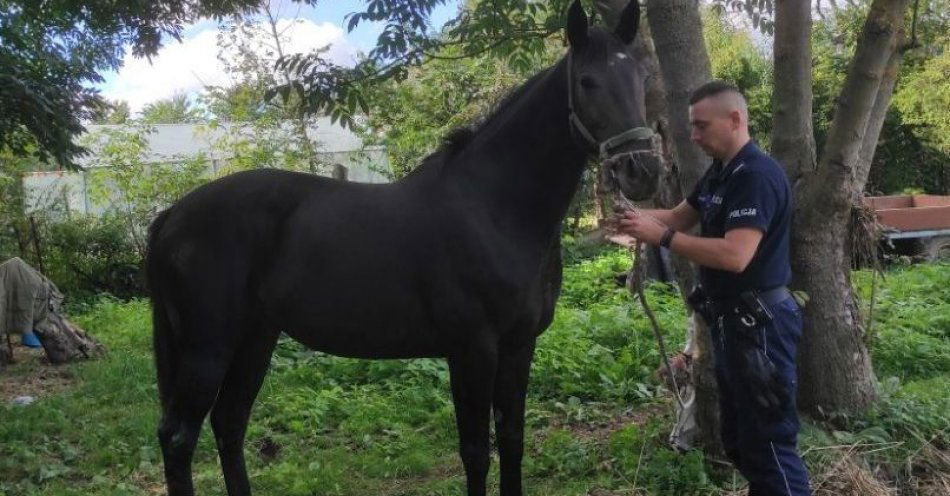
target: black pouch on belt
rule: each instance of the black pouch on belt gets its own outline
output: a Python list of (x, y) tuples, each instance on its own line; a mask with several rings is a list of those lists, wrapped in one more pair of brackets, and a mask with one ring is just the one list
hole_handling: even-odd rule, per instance
[(774, 319), (768, 307), (755, 291), (747, 291), (740, 294), (740, 304), (735, 307), (737, 321), (745, 339), (739, 339), (743, 344), (738, 351), (741, 358), (741, 372), (750, 388), (754, 400), (767, 416), (780, 416), (784, 405), (790, 400), (788, 391), (783, 379), (776, 366), (766, 354), (766, 345), (763, 341), (766, 326)]
[(746, 330), (750, 331), (762, 328), (773, 320), (773, 316), (765, 302), (761, 299), (756, 291), (751, 290), (740, 293), (739, 298), (740, 303), (736, 308), (740, 322)]

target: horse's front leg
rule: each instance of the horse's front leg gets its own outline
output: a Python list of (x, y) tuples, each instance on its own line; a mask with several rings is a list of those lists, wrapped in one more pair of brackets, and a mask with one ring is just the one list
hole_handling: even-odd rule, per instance
[(497, 348), (495, 343), (479, 343), (464, 350), (459, 351), (448, 358), (451, 386), (459, 436), (459, 450), (466, 474), (468, 496), (486, 496), (486, 479), (489, 468), (489, 428), (492, 397), (497, 361)]
[(535, 346), (535, 337), (530, 337), (526, 342), (499, 347), (499, 356), (493, 394), (495, 428), (500, 460), (500, 496), (522, 496), (522, 467), (524, 428), (525, 400), (531, 363)]

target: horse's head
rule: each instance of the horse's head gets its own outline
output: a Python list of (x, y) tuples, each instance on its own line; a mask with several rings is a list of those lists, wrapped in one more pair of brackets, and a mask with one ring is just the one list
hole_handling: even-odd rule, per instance
[(652, 131), (647, 125), (645, 114), (645, 70), (630, 48), (637, 33), (640, 15), (638, 0), (631, 0), (622, 13), (616, 27), (612, 32), (602, 29), (589, 27), (587, 16), (579, 1), (575, 0), (568, 10), (567, 33), (570, 49), (567, 58), (571, 128), (575, 138), (593, 148), (598, 148), (602, 160), (622, 154), (625, 160), (606, 160), (604, 167), (608, 188), (618, 187), (629, 199), (640, 200), (648, 198), (655, 192), (659, 173), (659, 160), (653, 146)]

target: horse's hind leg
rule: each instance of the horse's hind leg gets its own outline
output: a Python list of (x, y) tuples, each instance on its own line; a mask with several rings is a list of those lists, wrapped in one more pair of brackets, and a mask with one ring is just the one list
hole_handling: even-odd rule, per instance
[(174, 388), (163, 413), (159, 428), (159, 440), (161, 445), (169, 496), (194, 496), (191, 465), (194, 451), (204, 418), (211, 408), (227, 367), (227, 357), (213, 355), (206, 350), (191, 349), (182, 351), (176, 369)]
[(263, 382), (277, 338), (278, 333), (255, 328), (249, 330), (236, 352), (232, 361), (211, 413), (211, 423), (216, 439), (218, 451), (227, 489), (229, 496), (246, 496), (252, 494), (246, 470), (243, 448), (246, 431), (252, 406)]

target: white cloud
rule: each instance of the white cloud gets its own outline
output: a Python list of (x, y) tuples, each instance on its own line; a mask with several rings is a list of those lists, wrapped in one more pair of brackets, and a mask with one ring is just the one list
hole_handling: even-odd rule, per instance
[[(107, 99), (128, 101), (133, 112), (138, 112), (148, 103), (169, 97), (177, 93), (193, 94), (201, 91), (205, 85), (226, 85), (232, 82), (217, 57), (218, 49), (216, 42), (217, 28), (197, 32), (180, 43), (172, 41), (165, 45), (151, 61), (127, 54), (122, 67), (112, 82), (103, 88), (103, 94)], [(345, 39), (343, 28), (329, 22), (317, 23), (304, 19), (300, 20), (280, 19), (276, 28), (288, 39), (284, 50), (288, 53), (304, 53), (320, 47), (330, 46), (327, 56), (336, 63), (352, 64), (355, 58), (356, 48)]]
[(285, 34), (288, 38), (289, 42), (284, 49), (288, 54), (309, 52), (316, 48), (330, 46), (326, 56), (335, 63), (351, 65), (355, 62), (357, 48), (346, 40), (344, 30), (340, 27), (329, 22), (317, 24), (309, 20), (301, 20), (295, 21), (288, 19), (280, 19), (277, 25), (278, 33), (286, 29)]

